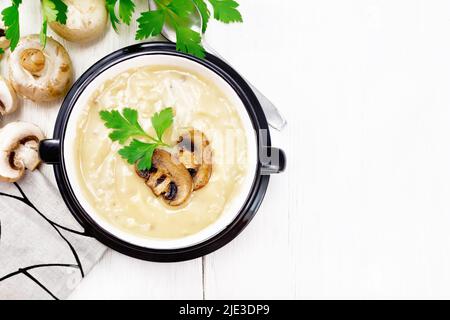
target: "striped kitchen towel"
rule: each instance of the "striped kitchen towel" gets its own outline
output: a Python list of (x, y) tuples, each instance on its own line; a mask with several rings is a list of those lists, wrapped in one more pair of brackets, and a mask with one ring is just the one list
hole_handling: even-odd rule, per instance
[(67, 297), (105, 252), (105, 247), (94, 239), (87, 236), (66, 207), (53, 180), (48, 178), (41, 171), (37, 170), (26, 174), (24, 178), (17, 183), (0, 183), (0, 299), (63, 299)]

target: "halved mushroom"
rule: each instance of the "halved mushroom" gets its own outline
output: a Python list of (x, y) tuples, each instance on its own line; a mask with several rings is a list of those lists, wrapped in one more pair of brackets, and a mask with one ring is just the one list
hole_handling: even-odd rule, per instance
[(17, 109), (18, 103), (16, 94), (14, 90), (6, 79), (0, 77), (0, 119), (5, 115), (13, 112)]
[(209, 141), (204, 133), (195, 129), (190, 129), (179, 137), (177, 146), (178, 150), (178, 160), (187, 168), (193, 179), (193, 187), (195, 191), (205, 186), (209, 181), (212, 171), (212, 150)]
[[(10, 47), (10, 42), (6, 37), (6, 32), (3, 24), (0, 20), (0, 48), (4, 50), (3, 51)], [(2, 56), (2, 54), (0, 54), (0, 59)]]
[(30, 35), (22, 38), (15, 50), (11, 54), (9, 60), (9, 76), (11, 84), (19, 95), (26, 97), (34, 101), (43, 102), (55, 100), (63, 96), (68, 90), (72, 82), (73, 75), (72, 68), (72, 64), (69, 55), (62, 45), (48, 36), (46, 47), (43, 49), (40, 43), (39, 35)]
[(93, 40), (102, 34), (106, 27), (108, 17), (104, 0), (65, 0), (66, 5), (68, 6), (67, 15), (67, 20), (65, 25), (55, 22), (50, 23), (50, 27), (60, 36), (70, 41), (77, 42), (83, 42)]
[(0, 181), (9, 182), (16, 182), (24, 175), (25, 169), (31, 170), (32, 171), (36, 169), (40, 162), (38, 151), (39, 140), (40, 141), (44, 139), (44, 135), (40, 128), (33, 124), (25, 122), (13, 122), (8, 124), (0, 130)]
[(180, 163), (172, 162), (172, 155), (168, 152), (157, 148), (154, 152), (152, 160), (152, 169), (145, 171), (136, 171), (141, 178), (145, 179), (147, 184), (156, 196), (161, 196), (166, 203), (171, 206), (178, 206), (184, 203), (188, 199), (192, 192), (192, 179), (186, 168)]

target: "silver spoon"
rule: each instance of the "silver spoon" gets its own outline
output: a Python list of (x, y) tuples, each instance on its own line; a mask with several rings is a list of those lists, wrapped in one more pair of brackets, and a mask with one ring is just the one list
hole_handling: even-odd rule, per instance
[[(279, 111), (271, 101), (255, 87), (248, 81), (246, 80), (258, 99), (266, 116), (268, 122), (271, 127), (279, 131), (283, 129), (287, 123), (284, 117), (280, 113)], [(193, 14), (190, 18), (189, 23), (192, 30), (199, 32), (202, 37), (202, 44), (206, 51), (212, 54), (226, 62), (226, 60), (215, 50), (211, 46), (206, 43), (204, 35), (202, 31), (202, 17), (196, 5), (196, 14)], [(176, 42), (176, 34), (175, 30), (166, 23), (163, 28), (161, 33), (167, 40), (172, 42)], [(149, 0), (149, 4), (151, 11), (158, 8), (153, 0)]]

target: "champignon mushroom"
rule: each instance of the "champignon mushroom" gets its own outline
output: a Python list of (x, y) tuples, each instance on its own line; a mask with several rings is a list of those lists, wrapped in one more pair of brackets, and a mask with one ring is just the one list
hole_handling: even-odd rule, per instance
[(193, 187), (195, 191), (205, 186), (209, 181), (212, 171), (212, 152), (210, 143), (204, 133), (195, 129), (190, 129), (179, 137), (177, 146), (178, 150), (178, 160), (187, 168), (193, 179)]
[[(10, 42), (6, 37), (5, 29), (3, 24), (0, 20), (0, 47), (1, 49), (5, 50), (10, 47)], [(2, 54), (0, 54), (0, 59), (2, 56)]]
[(70, 41), (77, 42), (83, 42), (93, 40), (102, 34), (106, 27), (108, 17), (107, 14), (104, 0), (65, 0), (66, 5), (68, 6), (67, 15), (67, 20), (65, 25), (63, 25), (58, 22), (54, 22), (50, 23), (50, 27), (60, 36)]
[(16, 93), (7, 80), (1, 77), (0, 78), (0, 118), (5, 115), (14, 112), (17, 108), (18, 105)]
[(25, 122), (13, 122), (8, 124), (0, 130), (0, 181), (9, 182), (16, 182), (24, 175), (25, 169), (31, 170), (32, 171), (36, 169), (40, 162), (38, 154), (38, 149), (39, 141), (44, 140), (44, 135), (40, 128), (33, 124)]
[(9, 77), (12, 85), (18, 94), (38, 102), (48, 102), (62, 97), (68, 90), (72, 82), (73, 73), (71, 60), (67, 52), (62, 45), (48, 36), (46, 47), (43, 49), (40, 43), (39, 35), (30, 35), (22, 38), (15, 50), (11, 54), (9, 60)]
[(192, 179), (186, 168), (180, 163), (173, 162), (171, 153), (157, 148), (154, 152), (152, 160), (152, 169), (145, 171), (136, 171), (141, 178), (145, 179), (147, 184), (156, 196), (161, 196), (166, 203), (171, 206), (178, 206), (184, 203), (188, 199), (192, 192)]

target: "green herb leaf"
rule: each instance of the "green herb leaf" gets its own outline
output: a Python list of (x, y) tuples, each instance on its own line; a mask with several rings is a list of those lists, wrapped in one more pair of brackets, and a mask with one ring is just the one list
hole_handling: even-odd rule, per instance
[(204, 0), (193, 0), (193, 1), (200, 13), (202, 18), (202, 32), (205, 33), (209, 22), (210, 16), (210, 12), (207, 5)]
[[(56, 21), (64, 25), (67, 21), (67, 16), (68, 6), (61, 0), (50, 0), (55, 4), (55, 8), (57, 11)], [(50, 21), (48, 22), (52, 22), (54, 21)]]
[(46, 45), (47, 39), (46, 34), (47, 36), (47, 28), (48, 24), (47, 19), (44, 19), (43, 22), (40, 33), (40, 42), (43, 47), (47, 46)]
[(155, 10), (141, 13), (141, 17), (137, 19), (138, 25), (138, 29), (136, 35), (136, 40), (142, 40), (154, 36), (159, 35), (161, 32), (164, 24), (165, 18), (165, 14), (163, 10)]
[(120, 24), (120, 21), (117, 16), (115, 10), (115, 8), (117, 0), (106, 0), (106, 8), (109, 14), (110, 19), (112, 27), (117, 33), (118, 31), (117, 25)]
[(101, 119), (104, 121), (107, 128), (114, 129), (109, 136), (112, 141), (119, 141), (119, 143), (123, 144), (130, 138), (134, 136), (147, 136), (147, 134), (142, 128), (138, 122), (138, 114), (137, 110), (126, 108), (123, 111), (123, 116), (118, 110), (106, 111), (101, 111), (100, 114)]
[(147, 143), (134, 139), (129, 145), (119, 150), (119, 155), (124, 159), (130, 164), (138, 163), (138, 170), (147, 170), (151, 168), (153, 162), (151, 162), (154, 151), (159, 145), (155, 143)]
[(178, 51), (184, 52), (198, 57), (203, 59), (205, 56), (205, 51), (201, 43), (201, 35), (197, 32), (194, 31), (187, 27), (181, 27), (179, 26), (176, 30), (177, 40), (176, 47)]
[(13, 0), (11, 6), (6, 8), (1, 12), (3, 21), (6, 28), (5, 36), (10, 42), (10, 51), (14, 51), (19, 41), (20, 37), (19, 14), (19, 5), (21, 4), (21, 0)]
[(132, 0), (120, 0), (119, 3), (119, 16), (120, 18), (125, 24), (130, 25), (131, 19), (133, 14), (135, 10), (135, 5)]
[(156, 133), (159, 140), (162, 141), (162, 137), (164, 133), (173, 123), (173, 119), (174, 117), (172, 108), (166, 108), (164, 109), (158, 113), (156, 113), (152, 116), (151, 121), (152, 121), (152, 125)]
[(215, 19), (225, 23), (239, 22), (243, 21), (241, 14), (236, 8), (240, 5), (236, 1), (232, 0), (209, 0), (213, 7), (214, 11), (214, 17)]
[(184, 18), (185, 18), (192, 14), (194, 9), (194, 5), (193, 2), (184, 0), (172, 0), (167, 6), (167, 8), (173, 12), (173, 13), (179, 17)]
[(54, 22), (58, 22), (62, 24), (66, 24), (67, 20), (67, 12), (68, 8), (66, 4), (61, 0), (42, 0), (41, 3), (43, 19), (43, 23), (40, 34), (40, 41), (42, 46), (45, 47), (46, 43), (47, 35), (47, 27), (48, 23)]
[(3, 52), (5, 52), (3, 48), (0, 48), (0, 55), (3, 54), (5, 53)]
[(172, 108), (166, 108), (152, 116), (152, 124), (157, 135), (158, 139), (150, 136), (143, 130), (138, 121), (138, 113), (136, 109), (125, 108), (122, 115), (117, 110), (109, 111), (100, 111), (100, 118), (104, 121), (107, 128), (114, 129), (109, 136), (112, 141), (118, 141), (123, 145), (132, 137), (141, 136), (153, 141), (151, 143), (143, 142), (135, 139), (127, 146), (119, 150), (120, 156), (131, 164), (137, 164), (139, 170), (147, 170), (151, 168), (152, 164), (152, 158), (154, 150), (160, 146), (169, 146), (162, 141), (162, 137), (164, 133), (173, 123), (173, 112)]

